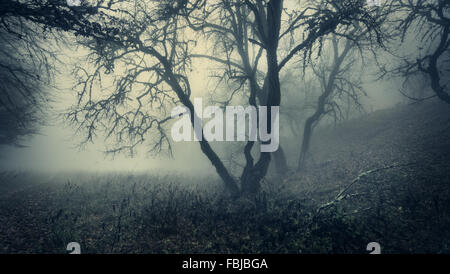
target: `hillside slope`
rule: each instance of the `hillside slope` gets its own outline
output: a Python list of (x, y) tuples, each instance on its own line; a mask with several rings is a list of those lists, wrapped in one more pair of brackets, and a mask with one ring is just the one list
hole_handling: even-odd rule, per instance
[[(356, 219), (370, 231), (373, 239), (384, 243), (384, 248), (393, 252), (450, 252), (450, 215), (450, 106), (437, 100), (408, 105), (400, 105), (395, 108), (373, 112), (356, 119), (340, 124), (333, 128), (320, 128), (315, 132), (311, 149), (311, 158), (308, 168), (305, 172), (292, 175), (285, 182), (283, 188), (317, 207), (332, 202), (329, 208), (344, 215)], [(342, 190), (346, 190), (337, 201), (333, 201)]]
[(450, 155), (450, 106), (438, 100), (430, 101), (409, 105), (399, 105), (395, 108), (381, 110), (367, 114), (357, 119), (350, 120), (330, 128), (318, 128), (312, 139), (310, 161), (306, 174), (297, 174), (293, 177), (309, 175), (317, 176), (328, 170), (334, 170), (333, 178), (338, 181), (350, 179), (364, 171), (391, 165), (410, 165), (422, 166), (430, 164), (448, 166)]
[(306, 172), (294, 174), (282, 182), (276, 177), (265, 180), (264, 191), (257, 197), (233, 200), (223, 196), (220, 188), (221, 182), (211, 177), (195, 177), (158, 174), (105, 173), (43, 174), (16, 172), (0, 172), (0, 253), (66, 253), (66, 244), (75, 240), (81, 244), (83, 253), (365, 253), (368, 242), (379, 242), (383, 253), (450, 253), (450, 156), (450, 107), (437, 101), (427, 102), (375, 112), (328, 129), (318, 129), (313, 139), (312, 150), (313, 160)]

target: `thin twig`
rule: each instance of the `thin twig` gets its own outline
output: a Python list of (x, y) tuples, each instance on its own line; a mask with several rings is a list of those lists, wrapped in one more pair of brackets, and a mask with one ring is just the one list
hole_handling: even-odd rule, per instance
[(325, 209), (342, 200), (348, 197), (353, 196), (351, 195), (344, 195), (345, 191), (346, 192), (355, 184), (362, 178), (376, 172), (380, 171), (394, 168), (407, 166), (415, 164), (416, 163), (410, 163), (406, 164), (394, 164), (387, 166), (366, 171), (362, 173), (361, 173), (348, 184), (344, 189), (339, 192), (333, 200), (327, 203), (322, 205), (317, 209), (316, 214), (318, 214), (321, 210)]

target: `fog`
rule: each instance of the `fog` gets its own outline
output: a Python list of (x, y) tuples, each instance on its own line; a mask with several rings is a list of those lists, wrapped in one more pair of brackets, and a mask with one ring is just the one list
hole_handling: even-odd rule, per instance
[[(433, 0), (388, 1), (342, 0), (151, 1), (147, 0), (1, 0), (0, 14), (0, 253), (122, 253), (191, 254), (189, 260), (163, 265), (175, 271), (200, 268), (195, 254), (224, 254), (228, 261), (203, 267), (221, 270), (230, 269), (229, 254), (301, 254), (362, 253), (450, 253), (450, 108), (449, 1)], [(261, 268), (253, 263), (244, 268)]]
[[(18, 146), (1, 146), (0, 167), (7, 170), (55, 172), (66, 171), (94, 171), (98, 172), (119, 171), (175, 172), (193, 174), (200, 172), (205, 173), (213, 172), (211, 165), (199, 150), (198, 142), (191, 142), (175, 143), (172, 157), (166, 153), (159, 155), (149, 154), (143, 145), (135, 156), (120, 154), (113, 155), (104, 153), (107, 149), (103, 143), (104, 135), (99, 134), (94, 142), (82, 144), (84, 136), (74, 134), (75, 128), (67, 124), (61, 115), (76, 101), (76, 93), (72, 88), (75, 82), (72, 71), (78, 60), (83, 60), (85, 52), (80, 48), (78, 53), (72, 48), (63, 48), (62, 51), (64, 63), (57, 67), (56, 81), (56, 87), (51, 90), (53, 102), (49, 104), (44, 126), (40, 127), (38, 134), (29, 136)], [(208, 73), (208, 62), (200, 59), (192, 66), (196, 69), (192, 73), (192, 91), (198, 97), (207, 94), (210, 79), (205, 77)]]
[[(88, 51), (69, 38), (70, 42), (60, 48), (62, 64), (55, 67), (55, 87), (50, 90), (52, 102), (48, 105), (48, 113), (46, 113), (45, 124), (38, 129), (38, 134), (29, 136), (21, 142), (21, 146), (1, 146), (0, 167), (4, 169), (46, 171), (145, 171), (184, 172), (195, 173), (200, 172), (213, 173), (213, 167), (201, 151), (197, 142), (191, 142), (173, 143), (173, 157), (164, 152), (160, 155), (151, 155), (147, 153), (148, 149), (144, 146), (139, 147), (136, 154), (132, 156), (121, 154), (113, 155), (104, 153), (107, 149), (104, 140), (104, 132), (97, 132), (93, 143), (88, 143), (80, 146), (85, 136), (74, 135), (75, 128), (68, 125), (60, 116), (76, 102), (76, 91), (71, 89), (74, 85), (74, 76), (72, 72), (76, 65), (83, 62)], [(387, 79), (377, 80), (377, 68), (374, 64), (373, 56), (368, 51), (366, 57), (369, 65), (364, 65), (363, 86), (367, 95), (359, 98), (365, 112), (370, 112), (391, 107), (407, 100), (398, 92), (401, 87), (401, 81), (397, 79)], [(188, 75), (193, 93), (191, 97), (203, 97), (205, 103), (209, 101), (211, 93), (216, 86), (217, 82), (213, 76), (218, 65), (212, 61), (200, 58), (192, 60), (191, 71)], [(214, 43), (196, 36), (197, 40), (194, 52), (201, 53), (214, 47)], [(378, 51), (378, 58), (388, 60), (389, 56)], [(296, 1), (286, 2), (286, 7), (294, 8)], [(261, 66), (266, 66), (265, 58), (261, 58)], [(254, 59), (256, 53), (250, 49), (250, 53)], [(298, 144), (287, 144), (294, 147)], [(282, 104), (279, 111), (283, 112)]]
[[(84, 136), (74, 135), (75, 128), (68, 125), (60, 116), (68, 107), (75, 103), (76, 93), (72, 88), (74, 84), (74, 79), (71, 72), (76, 60), (82, 60), (84, 52), (78, 53), (74, 52), (72, 48), (63, 49), (64, 63), (57, 68), (56, 81), (56, 87), (51, 91), (53, 98), (46, 115), (46, 125), (39, 128), (39, 133), (28, 137), (18, 146), (1, 146), (0, 167), (7, 170), (25, 170), (51, 172), (68, 171), (94, 171), (98, 172), (118, 171), (139, 172), (146, 171), (151, 172), (155, 171), (168, 173), (174, 172), (194, 174), (201, 173), (214, 173), (214, 168), (201, 152), (198, 142), (189, 142), (173, 143), (173, 157), (164, 152), (160, 155), (148, 154), (146, 146), (141, 146), (135, 155), (131, 156), (122, 154), (104, 154), (107, 149), (103, 143), (104, 136), (99, 134), (93, 143), (88, 143), (80, 146)], [(401, 102), (405, 102), (405, 98), (398, 91), (401, 86), (401, 82), (394, 79), (387, 79), (377, 80), (376, 70), (372, 67), (373, 71), (368, 70), (364, 77), (364, 87), (368, 95), (361, 98), (361, 102), (366, 112), (378, 110), (392, 107)], [(193, 97), (204, 97), (205, 105), (209, 98), (208, 94), (214, 87), (214, 80), (211, 76), (216, 66), (213, 62), (202, 59), (195, 59), (192, 66), (191, 81)]]

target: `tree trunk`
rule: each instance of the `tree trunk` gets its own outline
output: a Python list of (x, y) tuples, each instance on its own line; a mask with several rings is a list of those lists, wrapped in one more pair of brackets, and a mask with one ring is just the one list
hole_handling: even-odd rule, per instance
[[(266, 20), (260, 19), (257, 27), (260, 39), (263, 43), (266, 50), (266, 54), (268, 71), (266, 76), (267, 86), (267, 98), (266, 102), (260, 102), (260, 105), (267, 106), (267, 129), (268, 133), (272, 132), (272, 115), (271, 107), (280, 105), (281, 98), (279, 76), (279, 70), (277, 56), (278, 42), (281, 22), (282, 0), (270, 0), (267, 5), (267, 16)], [(257, 193), (260, 189), (260, 183), (261, 181), (267, 173), (271, 158), (271, 152), (261, 152), (258, 162), (253, 167), (249, 164), (245, 167), (241, 179), (241, 190), (244, 195), (252, 195)], [(260, 14), (255, 14), (255, 16), (262, 15)]]
[[(205, 138), (202, 129), (201, 133), (202, 137), (200, 142), (200, 146), (202, 151), (207, 157), (215, 168), (218, 174), (224, 183), (225, 186), (231, 195), (235, 197), (239, 195), (239, 188), (237, 182), (233, 178), (221, 160), (216, 153), (211, 147), (209, 143)], [(183, 105), (188, 108), (191, 114), (191, 122), (192, 128), (197, 123), (201, 123), (200, 119), (195, 112), (194, 106), (188, 95), (183, 91), (183, 89), (178, 82), (177, 79), (173, 73), (172, 68), (169, 62), (161, 55), (156, 52), (152, 51), (152, 52), (159, 60), (164, 66), (166, 70), (165, 77), (166, 82), (170, 85), (177, 95)]]
[(276, 172), (279, 178), (284, 178), (287, 174), (289, 170), (287, 163), (286, 157), (284, 151), (280, 145), (277, 151), (273, 152), (272, 153), (273, 159), (275, 166)]
[(230, 174), (222, 162), (215, 152), (213, 151), (211, 147), (207, 141), (201, 141), (200, 144), (202, 152), (206, 155), (214, 167), (215, 167), (218, 174), (225, 184), (226, 189), (228, 190), (231, 195), (235, 197), (239, 195), (239, 189), (236, 183), (236, 182)]
[[(287, 174), (289, 170), (287, 163), (287, 160), (283, 149), (281, 144), (280, 143), (278, 150), (274, 152), (272, 152), (273, 160), (274, 162), (277, 175), (281, 178), (284, 178)], [(266, 77), (262, 88), (256, 93), (258, 97), (258, 101), (260, 102), (260, 106), (261, 105), (268, 101), (267, 100), (268, 96), (268, 78)]]
[(440, 43), (438, 47), (432, 55), (431, 55), (428, 69), (423, 69), (419, 62), (419, 69), (428, 73), (430, 78), (432, 90), (434, 91), (438, 98), (447, 103), (450, 104), (450, 95), (444, 90), (444, 86), (441, 85), (440, 80), (440, 74), (438, 68), (438, 60), (441, 55), (445, 53), (448, 48), (448, 44), (447, 42), (450, 30), (450, 26), (446, 26), (443, 31)]
[(269, 166), (270, 160), (270, 153), (261, 153), (261, 156), (259, 160), (256, 165), (245, 170), (244, 171), (241, 177), (241, 190), (242, 194), (246, 196), (251, 195), (255, 195), (260, 191), (261, 185), (260, 183), (266, 174)]
[[(338, 43), (335, 37), (333, 37), (333, 57), (334, 61), (330, 73), (327, 77), (323, 92), (319, 97), (317, 103), (316, 109), (313, 115), (308, 118), (305, 123), (302, 143), (300, 153), (297, 169), (298, 172), (305, 170), (305, 165), (307, 164), (310, 142), (314, 127), (314, 125), (318, 123), (322, 115), (326, 113), (325, 107), (328, 99), (334, 90), (334, 85), (337, 75), (339, 74), (340, 68), (344, 59), (350, 50), (352, 45), (348, 40), (341, 54), (339, 56), (338, 47)], [(325, 80), (326, 76), (325, 75), (321, 75), (318, 77), (323, 77)]]
[(318, 119), (317, 114), (316, 112), (315, 114), (308, 118), (305, 124), (304, 129), (303, 138), (301, 146), (300, 156), (299, 158), (297, 170), (298, 172), (303, 171), (305, 170), (305, 166), (307, 162), (308, 153), (309, 153), (310, 140), (312, 135), (314, 121), (315, 123)]

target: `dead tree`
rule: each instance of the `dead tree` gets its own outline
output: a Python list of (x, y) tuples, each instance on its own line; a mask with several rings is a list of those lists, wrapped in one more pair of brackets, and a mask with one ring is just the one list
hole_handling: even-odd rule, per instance
[[(314, 128), (321, 120), (324, 116), (332, 115), (335, 121), (343, 119), (344, 117), (342, 109), (342, 104), (352, 104), (360, 108), (361, 106), (359, 101), (360, 96), (365, 94), (362, 88), (359, 77), (351, 77), (355, 72), (354, 68), (355, 64), (355, 59), (352, 55), (352, 51), (357, 45), (355, 42), (344, 38), (339, 39), (334, 35), (330, 38), (331, 47), (331, 54), (323, 57), (318, 65), (311, 65), (312, 71), (319, 83), (321, 92), (317, 100), (313, 114), (306, 119), (304, 127), (299, 159), (298, 164), (297, 171), (303, 171), (305, 167), (309, 153), (310, 143)], [(328, 63), (326, 59), (332, 59), (331, 64)], [(345, 97), (349, 100), (339, 100)]]
[[(111, 146), (110, 153), (124, 152), (133, 153), (139, 145), (146, 144), (155, 152), (171, 151), (171, 140), (166, 132), (171, 120), (167, 110), (180, 104), (190, 111), (192, 126), (199, 118), (194, 110), (188, 70), (195, 41), (187, 31), (192, 23), (188, 20), (204, 16), (211, 2), (201, 1), (176, 1), (168, 0), (155, 2), (139, 1), (119, 1), (99, 0), (91, 6), (84, 6), (75, 8), (64, 6), (58, 1), (49, 1), (49, 5), (43, 7), (17, 2), (17, 7), (23, 19), (73, 33), (79, 37), (79, 42), (91, 51), (86, 63), (79, 65), (76, 71), (78, 99), (75, 105), (68, 111), (66, 116), (86, 138), (86, 142), (93, 141), (98, 132), (106, 132), (106, 142)], [(337, 30), (340, 25), (344, 29), (356, 23), (360, 23), (370, 29), (370, 33), (379, 36), (377, 19), (366, 9), (364, 0), (358, 1), (351, 0), (339, 1), (323, 0), (313, 8), (309, 6), (297, 7), (288, 15), (289, 21), (282, 20), (284, 10), (282, 0), (258, 1), (219, 1), (226, 6), (218, 6), (215, 11), (227, 10), (227, 4), (234, 6), (246, 5), (252, 35), (242, 37), (258, 47), (260, 58), (265, 57), (266, 70), (261, 89), (265, 91), (259, 105), (268, 106), (280, 106), (281, 95), (279, 73), (292, 59), (309, 55), (324, 36)], [(258, 193), (260, 182), (266, 174), (271, 158), (271, 152), (262, 152), (256, 160), (251, 152), (255, 142), (248, 142), (244, 149), (246, 163), (239, 181), (230, 173), (206, 139), (202, 138), (199, 143), (201, 150), (214, 166), (226, 189), (233, 195)], [(297, 35), (287, 53), (280, 58), (279, 46), (280, 40), (289, 36), (293, 32), (304, 33), (304, 37)], [(253, 64), (247, 77), (250, 84), (260, 82), (253, 76), (257, 74), (257, 67)], [(249, 105), (255, 105), (258, 98), (257, 88), (252, 88), (249, 97)], [(220, 21), (214, 21), (210, 23), (220, 26)], [(7, 12), (16, 12), (8, 7)], [(267, 120), (271, 121), (270, 111)], [(267, 129), (271, 132), (270, 122)]]
[[(224, 71), (221, 75), (220, 82), (226, 78), (238, 84), (242, 88), (238, 91), (245, 91), (242, 87), (244, 83), (247, 83), (249, 94), (245, 94), (249, 104), (254, 106), (261, 105), (265, 105), (268, 91), (265, 79), (266, 73), (262, 71), (258, 66), (264, 49), (256, 40), (254, 30), (255, 24), (250, 19), (251, 11), (246, 3), (237, 1), (223, 1), (210, 5), (205, 17), (199, 18), (188, 18), (191, 28), (196, 31), (200, 31), (208, 38), (212, 38), (216, 40), (218, 45), (212, 54), (195, 54), (190, 56), (197, 58), (204, 58), (223, 65)], [(272, 152), (277, 173), (281, 177), (287, 174), (288, 168), (286, 159), (281, 144), (276, 152)], [(228, 104), (237, 93), (234, 88), (228, 99), (223, 103)], [(221, 22), (220, 25), (214, 23), (212, 17)], [(249, 151), (250, 143), (254, 142), (249, 142), (247, 149)], [(224, 56), (222, 59), (216, 56)], [(247, 155), (251, 152), (246, 151)], [(217, 10), (220, 12), (213, 12)]]
[[(337, 3), (330, 1), (319, 1), (321, 4), (297, 8), (285, 14), (289, 19), (287, 25), (280, 23), (284, 10), (281, 1), (240, 1), (222, 1), (211, 9), (203, 19), (189, 22), (194, 29), (216, 34), (221, 39), (217, 40), (229, 42), (224, 46), (226, 59), (220, 59), (215, 56), (200, 56), (222, 63), (229, 69), (234, 71), (238, 70), (244, 79), (248, 80), (250, 88), (249, 104), (254, 105), (259, 101), (259, 105), (270, 106), (279, 106), (281, 98), (279, 71), (294, 57), (300, 53), (304, 53), (304, 60), (311, 53), (314, 45), (326, 35), (335, 31), (341, 25), (349, 27), (357, 21), (376, 30), (377, 21), (366, 11), (363, 1), (358, 2), (352, 1)], [(244, 149), (246, 163), (241, 178), (242, 191), (253, 193), (258, 191), (260, 179), (265, 176), (271, 158), (269, 153), (262, 153), (256, 163), (251, 153), (254, 142), (248, 142)], [(293, 40), (286, 55), (279, 61), (279, 42), (289, 38)], [(267, 70), (262, 73), (264, 79), (259, 79), (258, 62), (263, 50), (266, 56)], [(256, 57), (252, 65), (249, 61), (249, 45), (256, 46)], [(280, 164), (279, 169), (284, 171), (286, 166), (284, 154), (281, 149)], [(297, 41), (292, 39), (295, 33), (307, 33)], [(222, 24), (216, 24), (207, 19), (219, 17)], [(232, 59), (234, 51), (238, 51), (237, 59)], [(219, 11), (217, 16), (213, 11)], [(369, 32), (373, 34), (377, 32)]]
[(27, 12), (10, 7), (15, 1), (5, 1), (0, 4), (0, 129), (0, 144), (8, 144), (21, 145), (24, 137), (28, 136), (37, 132), (39, 126), (44, 124), (45, 111), (51, 98), (48, 93), (53, 77), (54, 64), (58, 61), (54, 53), (55, 49), (48, 44), (44, 44), (45, 37), (56, 37), (56, 34), (49, 29), (44, 33), (39, 25), (34, 22), (25, 19), (19, 15)]
[[(396, 75), (405, 77), (405, 83), (414, 77), (419, 76), (427, 76), (429, 85), (436, 96), (443, 101), (450, 104), (450, 93), (448, 87), (449, 72), (447, 68), (450, 61), (450, 19), (449, 15), (450, 9), (450, 1), (446, 0), (416, 0), (406, 1), (402, 0), (400, 1), (391, 1), (395, 11), (393, 14), (393, 26), (401, 31), (400, 33), (402, 45), (406, 44), (411, 45), (410, 39), (414, 37), (413, 46), (416, 42), (416, 51), (412, 54), (406, 55), (401, 52), (394, 54), (401, 58), (400, 65), (393, 69), (384, 72)], [(420, 101), (425, 98), (414, 98)]]

